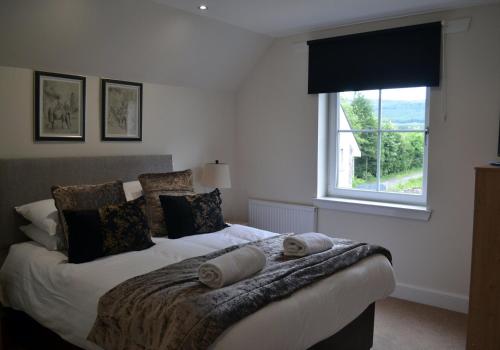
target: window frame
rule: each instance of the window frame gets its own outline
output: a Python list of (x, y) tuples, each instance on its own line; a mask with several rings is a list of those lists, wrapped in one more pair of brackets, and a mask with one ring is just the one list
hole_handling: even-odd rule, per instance
[[(341, 107), (339, 101), (339, 93), (334, 93), (326, 94), (327, 102), (327, 143), (326, 147), (327, 157), (326, 172), (325, 197), (330, 198), (351, 199), (378, 202), (383, 202), (407, 205), (427, 206), (428, 165), (429, 143), (429, 123), (431, 88), (426, 86), (425, 119), (424, 130), (401, 131), (404, 132), (424, 132), (424, 151), (423, 168), (422, 191), (422, 195), (417, 195), (389, 192), (382, 192), (358, 189), (343, 189), (337, 187), (338, 165), (338, 140), (337, 136), (339, 132), (338, 126), (339, 120), (338, 115)], [(380, 163), (381, 138), (383, 133), (389, 131), (385, 131), (378, 122), (378, 129), (374, 131), (378, 134), (377, 153), (378, 157), (377, 162)], [(379, 110), (376, 115), (381, 120), (380, 109), (380, 104), (381, 100), (379, 97)]]

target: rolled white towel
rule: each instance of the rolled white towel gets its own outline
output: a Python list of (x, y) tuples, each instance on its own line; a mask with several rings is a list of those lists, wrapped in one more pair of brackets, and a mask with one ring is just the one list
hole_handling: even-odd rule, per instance
[(224, 286), (229, 285), (249, 277), (262, 269), (266, 264), (266, 257), (260, 249), (254, 246), (246, 246), (222, 255), (216, 258), (209, 260), (201, 265), (198, 271), (199, 281), (211, 288), (220, 288)]
[(327, 236), (323, 234), (314, 232), (310, 232), (308, 233), (296, 234), (292, 236), (285, 238), (283, 243), (284, 249), (284, 254), (288, 256), (294, 256), (301, 257), (317, 253), (331, 249), (333, 245), (332, 240)]

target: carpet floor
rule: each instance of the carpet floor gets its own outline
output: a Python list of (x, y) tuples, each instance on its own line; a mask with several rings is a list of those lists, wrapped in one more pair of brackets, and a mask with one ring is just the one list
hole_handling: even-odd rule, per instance
[(466, 335), (467, 315), (438, 308), (393, 298), (389, 298), (376, 303), (374, 343), (373, 350), (458, 350), (465, 349)]

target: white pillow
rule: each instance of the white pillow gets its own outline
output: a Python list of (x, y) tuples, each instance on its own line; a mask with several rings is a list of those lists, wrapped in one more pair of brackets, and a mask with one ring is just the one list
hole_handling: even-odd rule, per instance
[(129, 181), (131, 182), (127, 182), (123, 183), (123, 186), (125, 194), (126, 200), (129, 201), (136, 199), (142, 196), (143, 194), (143, 190), (141, 185), (139, 181)]
[(48, 250), (53, 251), (60, 250), (62, 247), (62, 242), (60, 234), (55, 235), (51, 235), (47, 232), (40, 229), (31, 223), (30, 225), (22, 226), (18, 228), (29, 238), (43, 246)]
[(59, 221), (57, 208), (53, 199), (47, 199), (15, 207), (15, 210), (34, 225), (43, 231), (47, 232), (50, 235), (56, 235)]

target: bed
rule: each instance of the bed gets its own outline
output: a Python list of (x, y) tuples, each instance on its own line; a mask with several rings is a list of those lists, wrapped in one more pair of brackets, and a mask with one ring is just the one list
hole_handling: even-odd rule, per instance
[[(277, 234), (239, 225), (233, 225), (218, 232), (175, 239), (155, 238), (156, 245), (145, 251), (125, 253), (78, 265), (65, 263), (66, 256), (59, 252), (50, 252), (33, 242), (26, 242), (17, 229), (21, 222), (12, 210), (13, 206), (50, 197), (50, 185), (57, 184), (97, 183), (119, 178), (125, 181), (134, 180), (140, 173), (172, 171), (172, 159), (170, 155), (150, 156), (27, 159), (0, 160), (0, 227), (5, 228), (0, 241), (2, 248), (10, 250), (0, 272), (0, 298), (4, 306), (22, 312), (42, 326), (54, 332), (71, 344), (83, 349), (100, 349), (96, 345), (86, 340), (97, 314), (97, 305), (100, 297), (121, 282), (167, 265), (234, 245), (271, 237)], [(211, 347), (215, 349), (293, 349), (324, 348), (335, 345), (340, 349), (368, 349), (372, 346), (374, 302), (389, 295), (394, 290), (394, 277), (391, 265), (384, 256), (375, 255), (297, 292), (290, 297), (270, 304), (233, 325), (222, 334)]]

